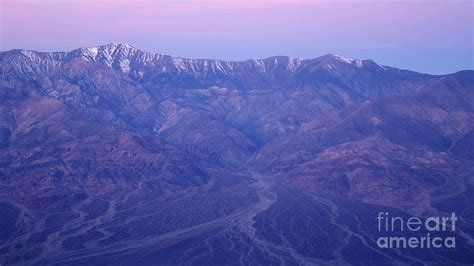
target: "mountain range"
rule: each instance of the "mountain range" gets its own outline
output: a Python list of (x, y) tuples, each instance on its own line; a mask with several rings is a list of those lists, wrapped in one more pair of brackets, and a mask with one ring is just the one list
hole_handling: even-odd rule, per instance
[[(165, 265), (281, 265), (342, 264), (365, 265), (400, 264), (473, 264), (474, 254), (474, 70), (467, 70), (445, 75), (429, 75), (382, 65), (370, 60), (351, 59), (332, 54), (305, 60), (282, 56), (256, 60), (232, 61), (181, 58), (143, 51), (126, 44), (112, 44), (53, 53), (19, 50), (0, 52), (0, 235), (0, 265), (108, 265), (112, 264)], [(377, 216), (378, 212), (389, 212), (401, 217), (449, 216), (454, 211), (460, 220), (456, 230), (456, 249), (382, 249), (377, 246)]]

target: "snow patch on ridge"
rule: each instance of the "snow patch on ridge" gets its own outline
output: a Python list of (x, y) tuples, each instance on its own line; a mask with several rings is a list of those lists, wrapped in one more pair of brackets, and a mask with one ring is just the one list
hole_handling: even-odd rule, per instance
[(353, 64), (352, 63), (355, 59), (350, 58), (346, 57), (343, 57), (336, 54), (334, 54), (334, 57), (339, 60), (345, 62), (349, 64)]

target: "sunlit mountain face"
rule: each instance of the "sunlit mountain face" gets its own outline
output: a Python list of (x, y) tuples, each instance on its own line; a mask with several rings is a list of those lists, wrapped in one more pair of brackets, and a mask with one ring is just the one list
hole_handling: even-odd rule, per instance
[[(474, 254), (474, 71), (469, 70), (446, 75), (429, 75), (385, 66), (372, 61), (329, 55), (304, 60), (282, 56), (244, 61), (196, 60), (146, 52), (125, 44), (109, 44), (103, 46), (77, 49), (70, 52), (46, 53), (24, 50), (0, 51), (0, 265), (308, 265), (453, 264), (473, 264)], [(417, 224), (416, 218), (424, 221), (430, 218), (447, 217), (443, 224), (457, 222), (447, 230), (412, 230)], [(386, 236), (413, 237), (420, 241), (416, 247), (387, 247), (381, 243)], [(455, 238), (455, 248), (446, 241)]]

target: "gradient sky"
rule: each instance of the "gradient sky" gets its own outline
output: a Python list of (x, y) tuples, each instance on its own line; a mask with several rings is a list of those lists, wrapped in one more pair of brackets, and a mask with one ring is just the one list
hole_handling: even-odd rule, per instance
[(313, 58), (330, 52), (353, 58), (373, 59), (381, 64), (428, 73), (439, 74), (449, 73), (464, 69), (473, 69), (474, 55), (474, 1), (430, 1), (426, 0), (410, 1), (298, 1), (282, 0), (266, 1), (252, 0), (216, 1), (204, 0), (160, 1), (144, 0), (122, 1), (61, 0), (0, 0), (0, 51), (18, 48), (46, 51), (66, 51), (81, 47), (117, 42), (127, 43), (144, 50), (192, 58), (216, 58), (228, 60), (239, 60), (268, 57), (274, 55), (286, 55), (302, 58)]

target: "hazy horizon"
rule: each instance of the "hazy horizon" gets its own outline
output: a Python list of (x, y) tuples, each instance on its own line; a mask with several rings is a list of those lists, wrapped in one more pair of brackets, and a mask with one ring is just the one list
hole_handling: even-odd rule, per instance
[(314, 58), (327, 54), (335, 54), (353, 58), (370, 59), (385, 65), (431, 74), (445, 74), (473, 68), (473, 23), (471, 13), (473, 1), (457, 1), (448, 3), (421, 1), (338, 1), (334, 2), (320, 1), (247, 1), (241, 0), (222, 3), (206, 0), (181, 2), (140, 0), (133, 3), (103, 1), (98, 3), (86, 0), (68, 1), (16, 1), (6, 0), (0, 3), (0, 50), (25, 49), (45, 52), (68, 51), (81, 47), (89, 47), (113, 43), (127, 43), (141, 50), (189, 58), (219, 59), (229, 61), (238, 61), (282, 55), (303, 59)]

